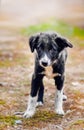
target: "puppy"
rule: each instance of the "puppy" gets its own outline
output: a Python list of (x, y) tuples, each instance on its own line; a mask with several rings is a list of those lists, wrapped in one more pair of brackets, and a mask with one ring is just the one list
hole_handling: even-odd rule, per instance
[[(67, 57), (67, 53), (66, 48), (68, 47), (72, 48), (73, 47), (71, 43), (66, 39), (54, 32), (50, 33), (44, 32), (45, 33), (40, 33), (30, 37), (29, 41), (29, 45), (32, 53), (33, 52), (35, 51), (36, 58), (35, 61), (35, 67), (34, 72), (32, 78), (31, 86), (31, 90), (29, 98), (28, 105), (26, 112), (24, 113), (24, 117), (28, 118), (32, 117), (35, 113), (36, 108), (36, 104), (38, 105), (42, 105), (43, 103), (43, 99), (44, 89), (43, 80), (44, 76), (47, 76), (48, 78), (52, 77), (54, 79), (56, 88), (55, 108), (55, 111), (57, 114), (64, 115), (63, 106), (62, 108), (63, 102), (63, 87), (65, 75), (64, 73), (65, 71), (65, 64)], [(38, 94), (38, 99), (37, 97)]]

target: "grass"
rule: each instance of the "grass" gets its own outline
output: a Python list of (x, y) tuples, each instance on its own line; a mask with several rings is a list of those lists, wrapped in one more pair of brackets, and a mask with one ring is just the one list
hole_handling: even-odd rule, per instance
[(49, 111), (44, 111), (46, 110), (42, 111), (37, 111), (35, 115), (33, 115), (35, 116), (29, 119), (24, 119), (23, 122), (24, 128), (27, 128), (28, 126), (33, 127), (31, 126), (36, 127), (38, 127), (39, 125), (39, 128), (42, 122), (47, 123), (53, 123), (51, 122), (56, 123), (57, 123), (61, 122), (62, 118), (62, 116), (56, 115), (56, 113)]
[(0, 99), (0, 105), (4, 105), (6, 102), (4, 100)]
[(23, 127), (26, 128), (34, 126), (34, 127), (38, 127), (38, 124), (40, 127), (40, 123), (45, 122), (45, 123), (54, 122), (52, 121), (56, 122), (54, 121), (60, 122), (62, 118), (62, 116), (57, 115), (53, 112), (49, 111), (38, 111), (34, 116), (34, 117), (27, 119), (26, 119), (20, 117), (8, 115), (9, 116), (0, 115), (0, 130), (1, 130), (7, 127), (8, 126), (12, 126), (16, 125), (15, 121), (16, 123), (16, 120), (21, 120), (22, 122)]
[(14, 125), (16, 119), (17, 121), (18, 119), (18, 117), (14, 116), (4, 116), (0, 115), (0, 122), (3, 122), (5, 124)]
[(81, 119), (77, 120), (70, 124), (69, 128), (66, 130), (83, 130), (84, 126), (84, 119)]
[(7, 58), (4, 56), (4, 60), (0, 60), (0, 67), (4, 67), (15, 66), (19, 64), (23, 65), (26, 64), (26, 63), (28, 59), (29, 58), (25, 55), (19, 54), (21, 55), (16, 54), (18, 55), (11, 58), (14, 58), (11, 60)]
[(18, 117), (14, 116), (9, 116), (11, 115), (6, 116), (0, 115), (0, 130), (3, 130), (7, 128), (7, 126), (12, 126), (16, 123), (14, 122), (19, 119)]
[(46, 21), (46, 23), (42, 23), (34, 25), (29, 26), (25, 28), (22, 28), (20, 31), (21, 34), (25, 36), (29, 36), (35, 33), (49, 31), (55, 31), (66, 37), (70, 39), (71, 42), (78, 46), (83, 47), (84, 47), (84, 29), (77, 27), (72, 26), (63, 22), (54, 20), (51, 20), (51, 21), (47, 23)]
[(78, 36), (83, 38), (84, 34), (84, 30), (80, 28), (76, 27), (74, 27), (63, 22), (54, 20), (52, 21), (51, 21), (48, 23), (43, 23), (29, 26), (26, 28), (21, 29), (21, 34), (26, 35), (30, 35), (34, 33), (46, 31), (55, 31), (62, 34), (62, 35), (70, 37), (74, 36)]

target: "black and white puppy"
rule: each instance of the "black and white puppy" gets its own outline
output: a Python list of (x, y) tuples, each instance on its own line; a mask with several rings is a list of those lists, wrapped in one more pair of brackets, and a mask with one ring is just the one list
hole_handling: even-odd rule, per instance
[[(62, 108), (63, 102), (63, 87), (65, 75), (64, 73), (65, 71), (65, 63), (67, 58), (67, 54), (66, 47), (70, 47), (71, 48), (73, 47), (71, 43), (67, 40), (64, 38), (60, 36), (56, 33), (54, 32), (50, 33), (44, 32), (46, 33), (40, 33), (30, 37), (29, 42), (30, 47), (31, 51), (36, 53), (35, 66), (34, 73), (32, 77), (31, 88), (30, 96), (29, 97), (28, 106), (26, 112), (24, 113), (24, 117), (28, 118), (33, 116), (35, 114), (36, 104), (41, 105), (43, 102), (44, 87), (43, 82), (43, 77), (46, 76), (49, 78), (51, 77), (54, 78), (55, 83), (56, 87), (56, 91), (55, 106), (55, 111), (57, 114), (64, 115), (63, 106)], [(38, 99), (37, 97), (38, 94)]]

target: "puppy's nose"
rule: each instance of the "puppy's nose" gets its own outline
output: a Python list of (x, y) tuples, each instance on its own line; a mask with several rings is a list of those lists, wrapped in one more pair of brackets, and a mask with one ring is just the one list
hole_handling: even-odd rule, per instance
[(42, 62), (42, 65), (46, 67), (48, 64), (47, 62)]

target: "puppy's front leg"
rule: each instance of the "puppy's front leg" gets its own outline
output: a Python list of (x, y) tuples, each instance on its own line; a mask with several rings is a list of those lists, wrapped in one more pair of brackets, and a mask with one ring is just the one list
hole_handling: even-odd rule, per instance
[(32, 117), (34, 115), (36, 106), (37, 97), (35, 97), (29, 96), (29, 99), (27, 109), (24, 114), (23, 117), (28, 118)]
[(63, 106), (63, 94), (62, 90), (58, 90), (57, 88), (56, 92), (55, 105), (55, 109), (56, 113), (60, 115), (64, 115)]
[(63, 106), (63, 86), (64, 80), (64, 76), (60, 76), (55, 78), (55, 83), (57, 87), (56, 91), (55, 104), (55, 112), (60, 115), (64, 115)]
[(35, 113), (36, 107), (37, 97), (37, 93), (39, 89), (40, 83), (41, 78), (38, 76), (33, 75), (32, 79), (31, 88), (31, 92), (29, 98), (27, 109), (23, 116), (24, 117), (28, 118), (32, 117)]

